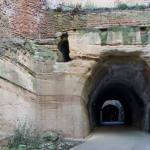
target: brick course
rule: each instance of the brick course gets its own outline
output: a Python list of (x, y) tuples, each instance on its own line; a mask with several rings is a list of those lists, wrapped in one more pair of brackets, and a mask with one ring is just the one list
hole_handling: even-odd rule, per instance
[(45, 6), (44, 0), (12, 0), (14, 1), (8, 0), (1, 0), (0, 3), (0, 9), (7, 15), (9, 19), (9, 23), (11, 31), (10, 31), (12, 36), (18, 36), (35, 39), (43, 38), (42, 39), (46, 38), (53, 37), (56, 32), (61, 31), (70, 30), (76, 28), (76, 29), (81, 28), (96, 28), (94, 27), (103, 28), (119, 25), (130, 25), (134, 26), (139, 25), (149, 25), (150, 23), (150, 10), (138, 11), (125, 11), (107, 12), (99, 13), (101, 12), (93, 13), (81, 14), (73, 17), (68, 14), (61, 14), (55, 13), (49, 10), (44, 9), (44, 4)]

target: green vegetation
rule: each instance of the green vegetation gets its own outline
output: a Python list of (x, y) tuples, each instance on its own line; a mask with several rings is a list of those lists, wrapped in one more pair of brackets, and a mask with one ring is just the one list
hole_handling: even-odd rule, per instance
[(133, 34), (133, 28), (129, 26), (125, 26), (123, 27), (122, 28), (123, 42), (125, 45), (129, 45), (132, 44)]
[(135, 40), (136, 32), (140, 32), (141, 38), (141, 43), (144, 45), (148, 44), (149, 35), (147, 34), (149, 34), (149, 30), (150, 30), (148, 27), (144, 27), (130, 26), (113, 26), (115, 27), (111, 27), (107, 29), (101, 29), (100, 31), (101, 45), (107, 45), (107, 42), (108, 32), (121, 32), (122, 34), (123, 40), (123, 44), (126, 45), (132, 45), (134, 38)]
[(108, 33), (107, 30), (103, 30), (105, 31), (101, 30), (100, 34), (101, 40), (101, 45), (106, 45), (107, 43), (107, 37)]
[(148, 43), (148, 28), (145, 28), (145, 31), (141, 31), (141, 40), (143, 45), (149, 44)]
[(9, 138), (8, 147), (11, 150), (24, 150), (39, 149), (40, 145), (42, 142), (40, 137), (36, 130), (33, 130), (24, 123), (23, 125), (20, 124), (17, 129), (16, 129), (14, 134), (13, 136)]
[(125, 10), (129, 8), (129, 6), (125, 3), (122, 3), (118, 4), (117, 8), (121, 10)]
[(34, 55), (35, 51), (34, 50), (34, 44), (30, 41), (26, 40), (24, 44), (24, 48), (32, 55)]
[(146, 7), (145, 5), (136, 5), (138, 7), (136, 8), (142, 10), (147, 8)]
[(73, 3), (65, 3), (60, 6), (62, 7), (58, 6), (58, 8), (54, 11), (61, 13), (64, 11), (70, 11), (74, 10), (77, 6), (78, 5), (82, 6), (79, 8), (81, 8), (80, 10), (88, 9), (89, 10), (100, 10), (104, 11), (117, 10), (117, 9), (122, 10), (143, 10), (147, 8), (150, 8), (150, 5), (137, 4), (135, 5), (129, 5), (126, 3), (118, 3), (117, 6), (113, 7), (100, 7), (98, 6), (93, 2), (89, 0), (83, 5), (82, 4), (82, 3), (77, 4)]
[(43, 52), (40, 51), (36, 52), (34, 56), (34, 58), (38, 60), (38, 59), (45, 60), (55, 60), (56, 56), (55, 56), (54, 52), (53, 52), (49, 50), (48, 52), (48, 50)]
[(114, 26), (109, 29), (110, 30), (114, 32), (117, 32), (121, 31), (121, 27), (119, 26)]
[(7, 146), (0, 149), (3, 150), (59, 150), (68, 150), (73, 147), (81, 143), (80, 141), (73, 141), (64, 139), (64, 137), (60, 134), (52, 131), (48, 131), (43, 134), (38, 134), (41, 133), (36, 130), (32, 130), (31, 127), (27, 126), (27, 125), (25, 122), (22, 126), (21, 123), (15, 131), (14, 135), (12, 136), (8, 139), (9, 141)]
[(125, 3), (120, 3), (117, 5), (117, 9), (122, 10), (142, 10), (147, 8), (147, 6), (145, 5), (137, 5), (139, 4), (134, 5), (130, 5), (130, 6)]

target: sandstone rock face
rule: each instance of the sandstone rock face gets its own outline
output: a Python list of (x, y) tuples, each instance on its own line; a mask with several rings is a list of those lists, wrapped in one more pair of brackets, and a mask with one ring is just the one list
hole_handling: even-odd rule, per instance
[[(36, 108), (39, 108), (36, 91), (35, 87), (36, 81), (35, 77), (33, 75), (30, 67), (33, 66), (31, 58), (29, 53), (24, 51), (21, 47), (17, 47), (17, 43), (15, 48), (11, 46), (11, 50), (9, 49), (4, 49), (7, 47), (3, 46), (4, 51), (2, 57), (1, 55), (0, 64), (0, 91), (1, 95), (0, 106), (0, 140), (5, 138), (11, 135), (16, 127), (21, 123), (22, 124), (26, 122), (28, 124), (37, 128), (39, 127), (39, 121), (37, 117), (38, 113), (38, 109)], [(18, 49), (14, 52), (13, 50), (14, 48)], [(9, 40), (9, 42), (7, 40), (8, 44), (12, 43)], [(17, 50), (20, 48), (20, 51)]]
[[(95, 35), (98, 40), (99, 34), (85, 33), (72, 33), (71, 31), (69, 38), (70, 42), (71, 54), (73, 61), (68, 63), (56, 63), (53, 65), (53, 69), (51, 73), (45, 74), (41, 74), (38, 81), (39, 85), (39, 89), (37, 89), (40, 96), (40, 103), (42, 115), (41, 117), (42, 121), (42, 127), (45, 131), (49, 129), (62, 130), (66, 136), (80, 137), (84, 137), (88, 135), (91, 128), (96, 125), (93, 124), (92, 111), (90, 107), (93, 104), (90, 104), (92, 93), (99, 92), (96, 88), (98, 86), (98, 82), (102, 84), (102, 89), (109, 81), (118, 83), (122, 82), (125, 84), (133, 86), (134, 82), (134, 88), (137, 94), (141, 92), (142, 102), (144, 105), (149, 103), (148, 93), (149, 89), (149, 83), (145, 84), (146, 76), (144, 76), (150, 74), (146, 71), (149, 67), (149, 45), (144, 46), (133, 42), (133, 39), (131, 39), (132, 45), (123, 45), (123, 38), (119, 32), (119, 36), (122, 42), (115, 41), (111, 44), (109, 43), (104, 46), (99, 43), (92, 43), (88, 38), (90, 39), (91, 35)], [(139, 109), (138, 103), (134, 102), (133, 106), (134, 104), (132, 117), (133, 125), (147, 130), (148, 122), (148, 118), (146, 113), (141, 117), (140, 112), (138, 115), (136, 110), (143, 111)], [(137, 121), (137, 114), (141, 119), (143, 121)], [(124, 82), (124, 80), (128, 80), (128, 82)], [(142, 72), (145, 70), (147, 73)]]
[(0, 37), (6, 37), (10, 35), (10, 33), (9, 30), (10, 32), (9, 27), (9, 22), (8, 17), (4, 14), (2, 13), (4, 12), (0, 12), (0, 19), (1, 17), (0, 22), (0, 33), (1, 33)]
[(36, 115), (38, 114), (37, 110), (38, 106), (36, 100), (36, 95), (26, 91), (8, 82), (1, 79), (1, 87), (0, 91), (1, 95), (0, 108), (1, 106), (0, 115), (0, 139), (2, 139), (12, 134), (17, 125), (20, 123), (26, 122), (33, 125), (33, 126), (37, 126), (37, 117)]
[[(127, 121), (132, 121), (132, 125), (137, 127), (146, 131), (150, 131), (150, 119), (149, 115), (150, 109), (150, 102), (149, 98), (150, 88), (150, 76), (149, 72), (150, 62), (150, 46), (149, 9), (143, 12), (137, 11), (131, 11), (104, 13), (89, 13), (85, 15), (82, 14), (73, 18), (68, 18), (68, 14), (61, 14), (49, 13), (41, 8), (41, 4), (38, 0), (31, 2), (30, 6), (23, 0), (15, 4), (9, 1), (10, 7), (8, 8), (2, 4), (4, 13), (0, 12), (0, 31), (2, 35), (0, 45), (0, 136), (0, 140), (11, 135), (19, 122), (26, 122), (43, 132), (51, 130), (55, 130), (63, 132), (66, 137), (82, 138), (87, 136), (92, 128), (96, 127), (99, 120), (98, 113), (102, 102), (108, 98), (112, 98), (115, 96), (110, 94), (118, 90), (125, 101), (124, 105), (127, 107), (127, 115), (132, 117)], [(71, 55), (72, 61), (67, 63), (61, 62), (57, 62), (57, 41), (54, 37), (50, 38), (56, 30), (61, 31), (68, 30)], [(8, 37), (10, 32), (11, 38)], [(125, 100), (126, 96), (129, 100)]]
[[(11, 51), (6, 51), (0, 59), (1, 65), (0, 71), (1, 81), (1, 114), (0, 112), (1, 120), (1, 138), (7, 137), (12, 133), (17, 123), (26, 121), (31, 124), (36, 128), (40, 128), (42, 132), (52, 130), (62, 131), (66, 137), (72, 137), (81, 138), (86, 137), (89, 133), (91, 128), (95, 127), (95, 121), (91, 121), (94, 119), (92, 105), (97, 102), (95, 97), (94, 99), (92, 94), (99, 93), (102, 88), (110, 83), (117, 82), (117, 83), (122, 81), (125, 84), (129, 84), (134, 87), (135, 92), (140, 94), (143, 105), (147, 105), (146, 109), (142, 107), (145, 111), (143, 116), (135, 111), (140, 108), (137, 103), (133, 100), (132, 106), (134, 105), (132, 117), (133, 117), (133, 125), (144, 129), (145, 130), (149, 130), (149, 117), (147, 112), (149, 112), (149, 71), (149, 44), (145, 45), (134, 44), (130, 45), (123, 45), (123, 39), (122, 32), (119, 32), (120, 42), (113, 40), (113, 43), (107, 43), (107, 37), (106, 40), (106, 45), (101, 45), (101, 32), (91, 32), (83, 34), (85, 33), (70, 32), (69, 36), (71, 55), (73, 61), (66, 63), (60, 62), (56, 62), (56, 46), (42, 44), (38, 42), (39, 45), (34, 45), (35, 52), (34, 56), (29, 55), (22, 50), (16, 55)], [(137, 114), (142, 121), (138, 125), (136, 118)], [(101, 84), (101, 88), (97, 88), (100, 86)]]

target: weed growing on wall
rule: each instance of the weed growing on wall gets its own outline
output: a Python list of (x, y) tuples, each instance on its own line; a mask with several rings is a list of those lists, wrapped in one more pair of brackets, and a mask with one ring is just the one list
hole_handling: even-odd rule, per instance
[(35, 53), (34, 48), (33, 50), (33, 46), (34, 46), (32, 42), (28, 40), (26, 40), (24, 44), (24, 48), (32, 55), (36, 54)]
[(121, 10), (125, 10), (129, 8), (129, 6), (128, 5), (124, 3), (119, 3), (121, 4), (118, 4), (117, 8)]
[(62, 134), (52, 131), (47, 131), (43, 133), (41, 133), (36, 130), (34, 130), (29, 126), (25, 123), (21, 124), (20, 123), (15, 131), (13, 136), (12, 136), (8, 139), (9, 141), (7, 146), (2, 148), (0, 148), (0, 150), (68, 150), (75, 146), (76, 146), (82, 143), (81, 141), (75, 141), (67, 139), (65, 139), (62, 135)]
[(9, 149), (24, 150), (24, 149), (28, 150), (35, 149), (39, 149), (40, 145), (42, 142), (40, 137), (36, 130), (33, 130), (29, 127), (28, 127), (26, 123), (22, 124), (19, 124), (16, 130), (15, 131), (13, 136), (9, 138), (8, 147)]

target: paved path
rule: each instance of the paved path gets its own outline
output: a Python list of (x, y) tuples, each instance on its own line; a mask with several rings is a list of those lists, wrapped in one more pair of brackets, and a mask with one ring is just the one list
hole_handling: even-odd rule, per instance
[(150, 134), (139, 131), (134, 129), (130, 129), (126, 127), (101, 127), (93, 132), (87, 139), (87, 141), (83, 144), (73, 149), (74, 150), (150, 150)]

